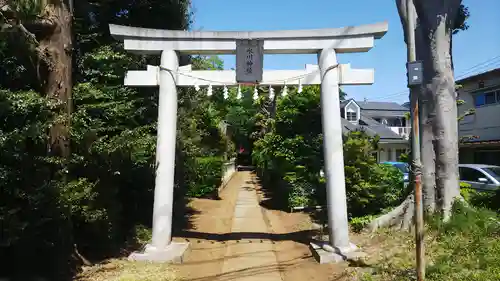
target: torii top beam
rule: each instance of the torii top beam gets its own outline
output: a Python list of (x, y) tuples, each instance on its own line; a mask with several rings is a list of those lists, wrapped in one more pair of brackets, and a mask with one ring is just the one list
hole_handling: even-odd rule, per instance
[(333, 48), (338, 53), (367, 52), (374, 46), (374, 40), (382, 38), (388, 30), (388, 22), (382, 22), (374, 24), (327, 29), (295, 30), (271, 31), (183, 31), (140, 28), (110, 24), (110, 32), (113, 37), (124, 42), (125, 49), (136, 53), (147, 54), (157, 54), (166, 49), (175, 50), (185, 54), (235, 54), (237, 40), (254, 39), (264, 40), (264, 53), (271, 54), (308, 54), (317, 53), (324, 48)]

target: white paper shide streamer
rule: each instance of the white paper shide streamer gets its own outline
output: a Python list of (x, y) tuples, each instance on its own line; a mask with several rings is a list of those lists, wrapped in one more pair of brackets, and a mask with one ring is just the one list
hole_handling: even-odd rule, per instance
[(274, 88), (273, 90), (272, 86), (269, 86), (269, 99), (272, 100), (273, 100), (275, 96), (274, 92)]
[(226, 98), (226, 101), (229, 97), (228, 89), (225, 84), (223, 90), (223, 96), (225, 100)]
[(288, 95), (286, 83), (283, 88), (282, 95), (284, 97)]
[(242, 86), (238, 85), (237, 98), (239, 100), (241, 100), (242, 96), (241, 87)]
[(256, 101), (259, 97), (258, 90), (256, 86), (255, 86), (254, 90), (253, 99)]
[[(229, 99), (229, 91), (227, 87), (238, 86), (236, 97), (240, 101), (243, 97), (242, 91), (241, 89), (241, 85), (237, 83), (227, 83), (220, 81), (214, 81), (203, 78), (193, 76), (189, 73), (177, 72), (175, 74), (187, 76), (196, 80), (193, 84), (195, 90), (200, 91), (200, 87), (199, 80), (204, 80), (202, 81), (208, 82), (207, 91), (207, 96), (213, 96), (213, 88), (212, 84), (214, 83), (219, 85), (223, 84), (223, 96), (225, 100)], [(268, 98), (273, 101), (276, 96), (275, 91), (272, 85), (276, 85), (278, 83), (283, 83), (283, 87), (281, 91), (281, 96), (284, 97), (288, 95), (287, 81), (291, 81), (298, 80), (298, 88), (297, 92), (302, 93), (303, 91), (302, 78), (312, 74), (310, 73), (294, 77), (290, 77), (286, 79), (274, 81), (268, 81), (263, 85), (268, 84), (269, 86), (269, 91)], [(253, 96), (253, 100), (258, 100), (259, 96), (257, 85), (255, 85)]]
[(207, 90), (207, 96), (212, 96), (213, 92), (212, 90), (212, 86), (210, 83)]

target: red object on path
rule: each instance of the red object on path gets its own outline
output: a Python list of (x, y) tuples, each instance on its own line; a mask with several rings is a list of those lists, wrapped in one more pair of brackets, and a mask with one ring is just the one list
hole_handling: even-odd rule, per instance
[(239, 152), (240, 154), (245, 152), (245, 149), (244, 148), (240, 146)]

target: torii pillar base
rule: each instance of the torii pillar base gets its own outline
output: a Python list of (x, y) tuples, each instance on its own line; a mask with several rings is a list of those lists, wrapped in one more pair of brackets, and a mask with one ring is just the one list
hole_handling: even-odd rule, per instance
[(356, 260), (367, 257), (366, 253), (360, 251), (360, 249), (351, 243), (348, 247), (340, 248), (335, 248), (329, 245), (329, 242), (321, 241), (312, 241), (309, 245), (312, 254), (315, 259), (319, 264), (338, 263), (348, 260)]
[(128, 258), (129, 261), (137, 261), (160, 262), (169, 262), (178, 264), (183, 263), (185, 256), (189, 253), (190, 244), (188, 243), (171, 242), (166, 248), (162, 249), (158, 249), (150, 245), (146, 245), (144, 253), (133, 252)]

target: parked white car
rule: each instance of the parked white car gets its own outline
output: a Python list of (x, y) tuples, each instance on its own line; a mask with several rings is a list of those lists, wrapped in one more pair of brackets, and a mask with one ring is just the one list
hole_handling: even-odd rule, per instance
[(479, 190), (495, 190), (500, 189), (500, 166), (477, 164), (459, 164), (460, 181), (471, 185), (471, 188)]

